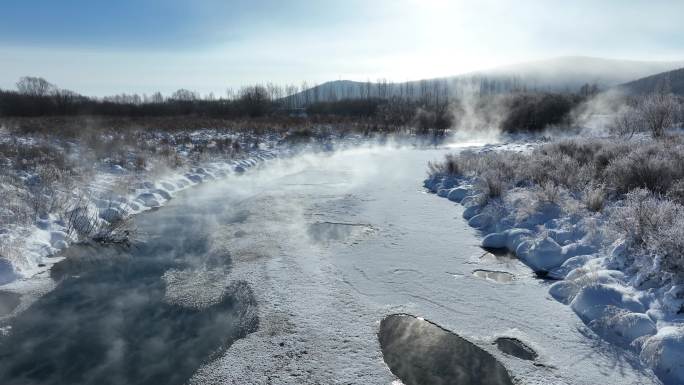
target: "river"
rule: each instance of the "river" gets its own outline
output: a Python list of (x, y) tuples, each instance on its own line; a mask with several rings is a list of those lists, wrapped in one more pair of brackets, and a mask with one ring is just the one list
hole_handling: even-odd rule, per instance
[[(459, 335), (499, 362), (517, 384), (657, 384), (655, 377), (630, 354), (603, 341), (584, 326), (571, 309), (551, 299), (547, 294), (548, 282), (536, 278), (527, 267), (512, 257), (488, 254), (479, 247), (480, 235), (461, 218), (462, 207), (427, 193), (422, 187), (428, 161), (441, 159), (447, 149), (373, 147), (269, 161), (260, 168), (181, 192), (164, 208), (136, 217), (137, 241), (130, 247), (76, 246), (66, 250), (66, 260), (54, 266), (51, 274), (58, 286), (11, 320), (11, 332), (0, 340), (0, 384), (319, 384), (389, 384), (397, 379), (384, 360), (378, 336), (382, 320), (393, 314), (412, 314)], [(496, 340), (502, 336), (525, 343), (536, 359), (521, 359), (499, 350)], [(439, 360), (426, 353), (424, 362)]]

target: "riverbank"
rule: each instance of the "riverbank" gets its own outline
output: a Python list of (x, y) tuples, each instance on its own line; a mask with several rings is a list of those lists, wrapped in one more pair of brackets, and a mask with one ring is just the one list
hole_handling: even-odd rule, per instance
[(570, 306), (585, 323), (605, 339), (640, 355), (641, 360), (650, 365), (665, 383), (674, 384), (684, 381), (684, 320), (680, 314), (683, 303), (678, 264), (681, 238), (677, 234), (684, 226), (681, 220), (682, 207), (678, 200), (684, 162), (680, 137), (671, 137), (668, 142), (640, 138), (628, 143), (612, 139), (567, 140), (549, 143), (522, 151), (506, 149), (483, 149), (450, 155), (443, 162), (433, 165), (425, 186), (439, 196), (461, 204), (464, 208), (463, 216), (471, 226), (483, 234), (482, 247), (505, 250), (514, 254), (534, 270), (539, 277), (559, 281), (549, 286), (549, 294), (558, 301)]

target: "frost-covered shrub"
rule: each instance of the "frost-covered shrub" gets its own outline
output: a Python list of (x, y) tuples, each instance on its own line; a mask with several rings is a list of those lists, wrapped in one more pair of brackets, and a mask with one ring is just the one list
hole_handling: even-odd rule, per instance
[(681, 107), (675, 96), (663, 93), (653, 93), (641, 100), (637, 108), (645, 126), (651, 133), (655, 137), (661, 137), (665, 134), (665, 130), (672, 127), (675, 123)]
[(564, 140), (545, 144), (528, 153), (500, 151), (481, 152), (465, 151), (449, 156), (437, 169), (471, 178), (483, 199), (480, 203), (486, 205), (491, 198), (502, 197), (511, 207), (511, 220), (522, 226), (536, 226), (541, 224), (536, 218), (540, 212), (551, 207), (582, 220), (583, 226), (587, 227), (590, 212), (596, 213), (596, 220), (606, 220), (601, 213), (609, 206), (609, 228), (598, 224), (594, 240), (604, 246), (619, 238), (625, 238), (633, 260), (623, 262), (648, 276), (656, 275), (663, 282), (684, 272), (684, 173), (684, 142), (677, 135), (656, 140), (642, 138), (638, 141), (591, 139)]
[(463, 173), (463, 170), (459, 166), (457, 157), (453, 154), (447, 154), (443, 162), (428, 162), (428, 173), (431, 175), (437, 174), (450, 175), (459, 175)]
[[(443, 162), (431, 165), (429, 172), (472, 177), (484, 177), (484, 173), (493, 173), (503, 186), (524, 186), (535, 185), (542, 186), (548, 183), (553, 183), (566, 189), (581, 194), (587, 186), (603, 186), (602, 190), (606, 196), (625, 193), (638, 188), (645, 188), (655, 193), (672, 195), (673, 199), (679, 200), (684, 188), (681, 181), (684, 180), (684, 144), (675, 137), (644, 142), (634, 142), (594, 139), (584, 139), (564, 140), (546, 144), (527, 154), (508, 152), (496, 152), (476, 153), (472, 151), (464, 151), (458, 154), (448, 155)], [(597, 191), (593, 196), (595, 204), (591, 207), (598, 208), (599, 201)]]
[[(636, 268), (648, 274), (652, 272), (665, 272), (670, 274), (677, 280), (683, 278), (684, 268), (684, 206), (667, 199), (663, 199), (644, 189), (636, 189), (626, 195), (622, 206), (614, 209), (611, 215), (611, 222), (624, 237), (628, 248), (637, 256), (633, 262)], [(658, 277), (663, 280), (667, 280), (669, 276)]]
[(588, 186), (585, 190), (583, 196), (583, 200), (585, 207), (589, 210), (593, 212), (600, 212), (603, 208), (605, 204), (605, 200), (606, 194), (603, 186)]
[(665, 194), (677, 180), (684, 178), (684, 149), (680, 146), (672, 146), (658, 142), (646, 145), (638, 146), (627, 155), (612, 160), (605, 169), (605, 179), (608, 185), (612, 187), (619, 193), (625, 193), (636, 188), (645, 188), (656, 193)]
[(684, 179), (682, 179), (673, 183), (667, 193), (667, 197), (672, 200), (680, 204), (684, 204)]
[(504, 175), (498, 170), (494, 169), (483, 172), (482, 174), (477, 180), (477, 187), (483, 192), (486, 197), (490, 199), (497, 198), (501, 197), (503, 193), (506, 188), (508, 181)]
[(536, 192), (538, 204), (542, 207), (548, 204), (558, 204), (560, 200), (561, 192), (559, 185), (553, 182), (547, 181), (542, 184), (537, 190)]
[(645, 129), (645, 123), (643, 117), (635, 107), (631, 106), (625, 106), (617, 113), (609, 127), (609, 132), (620, 137), (632, 138), (637, 133)]

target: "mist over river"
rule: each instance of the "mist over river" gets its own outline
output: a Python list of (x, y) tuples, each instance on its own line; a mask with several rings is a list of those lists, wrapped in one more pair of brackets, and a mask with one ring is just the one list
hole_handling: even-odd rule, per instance
[[(50, 271), (58, 286), (6, 323), (12, 328), (0, 340), (0, 384), (307, 384), (322, 383), (389, 384), (407, 369), (387, 366), (383, 353), (393, 355), (393, 363), (401, 363), (402, 349), (384, 353), (378, 338), (381, 322), (393, 313), (425, 318), (460, 337), (437, 334), (453, 340), (468, 340), (467, 348), (450, 348), (447, 352), (478, 352), (504, 378), (527, 384), (657, 384), (657, 380), (631, 356), (596, 337), (567, 306), (547, 298), (548, 283), (535, 277), (531, 270), (514, 258), (489, 254), (480, 248), (480, 235), (462, 219), (462, 207), (423, 190), (427, 162), (440, 159), (454, 147), (426, 149), (385, 147), (363, 147), (330, 153), (301, 155), (291, 159), (271, 160), (256, 169), (184, 191), (159, 210), (137, 216), (138, 239), (130, 246), (78, 245), (65, 250), (66, 259)], [(521, 342), (532, 359), (521, 359), (498, 349), (495, 340), (504, 336)], [(382, 338), (402, 338), (398, 330), (386, 330)], [(382, 343), (396, 346), (395, 340)]]

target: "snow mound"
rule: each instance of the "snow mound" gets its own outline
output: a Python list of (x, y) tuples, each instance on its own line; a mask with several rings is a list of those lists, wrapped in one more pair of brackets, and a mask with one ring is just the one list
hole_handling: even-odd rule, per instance
[(669, 384), (680, 384), (684, 383), (684, 327), (667, 326), (661, 328), (656, 335), (649, 338), (645, 341), (640, 355), (641, 359), (653, 367), (655, 372), (664, 383)]
[(457, 202), (457, 203), (462, 201), (469, 193), (469, 189), (462, 187), (457, 187), (459, 188), (454, 188), (450, 190), (447, 196), (447, 198), (451, 201)]
[(632, 312), (641, 313), (645, 313), (645, 308), (640, 302), (633, 298), (626, 288), (616, 285), (599, 284), (582, 287), (570, 304), (571, 308), (578, 314), (581, 319), (587, 323), (610, 316), (609, 312), (614, 308), (624, 309)]
[(506, 248), (508, 238), (508, 234), (504, 232), (499, 233), (492, 233), (484, 237), (482, 241), (482, 247), (487, 248), (499, 249)]
[(520, 258), (535, 271), (548, 271), (561, 265), (567, 258), (562, 252), (562, 248), (557, 242), (550, 237), (546, 236), (540, 239), (524, 241), (516, 248), (516, 255)]
[(491, 225), (493, 223), (493, 219), (490, 215), (486, 214), (478, 214), (472, 217), (471, 217), (469, 221), (468, 222), (469, 226), (470, 226), (477, 229), (484, 229)]

